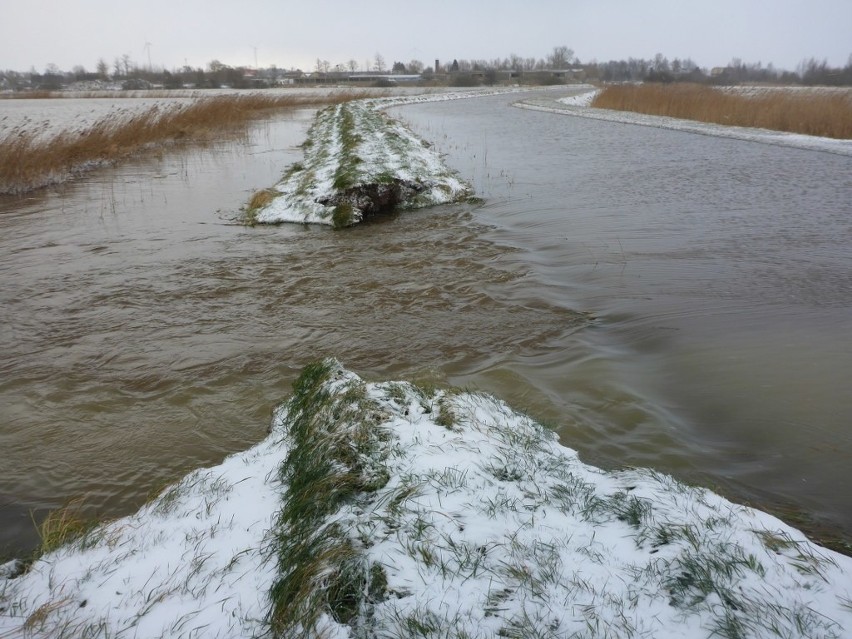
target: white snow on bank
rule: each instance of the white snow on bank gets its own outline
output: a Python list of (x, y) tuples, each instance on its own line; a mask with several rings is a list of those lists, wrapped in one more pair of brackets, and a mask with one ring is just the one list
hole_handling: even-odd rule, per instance
[(590, 90), (574, 95), (558, 99), (557, 102), (568, 106), (581, 107), (588, 107), (600, 91), (598, 90)]
[(513, 105), (521, 108), (615, 122), (653, 127), (774, 145), (826, 152), (852, 157), (852, 140), (842, 140), (754, 128), (727, 126), (661, 116), (648, 115), (631, 112), (594, 108), (589, 106), (595, 95), (590, 92), (585, 94), (557, 100), (542, 98), (530, 98), (519, 101)]
[(220, 466), (195, 471), (133, 515), (104, 525), (75, 542), (40, 558), (23, 577), (0, 581), (0, 637), (229, 637), (255, 637), (266, 629), (267, 594), (277, 567), (270, 555), (267, 535), (280, 502), (281, 490), (273, 478), (284, 454), (279, 436), (273, 435), (250, 450), (228, 458)]
[[(330, 517), (386, 576), (385, 597), (362, 608), (355, 629), (323, 616), (325, 636), (610, 637), (843, 637), (852, 625), (852, 560), (810, 543), (801, 533), (765, 513), (733, 504), (705, 489), (686, 487), (669, 477), (643, 469), (608, 473), (580, 462), (575, 452), (558, 444), (554, 435), (495, 399), (480, 394), (425, 391), (405, 383), (376, 383), (363, 386), (384, 420), (374, 426), (389, 435), (379, 458), (387, 467), (389, 482), (357, 503), (344, 506)], [(216, 467), (195, 472), (133, 516), (106, 525), (75, 544), (43, 557), (22, 577), (0, 581), (0, 636), (66, 637), (239, 637), (263, 635), (276, 563), (270, 559), (269, 534), (286, 487), (276, 484), (276, 470), (287, 454), (284, 412), (278, 411), (270, 438)], [(327, 390), (339, 398), (362, 383), (359, 377), (336, 366)]]

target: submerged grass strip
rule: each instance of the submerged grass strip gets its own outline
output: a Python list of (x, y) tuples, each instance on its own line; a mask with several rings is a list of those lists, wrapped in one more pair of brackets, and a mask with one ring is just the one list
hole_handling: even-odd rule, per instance
[(42, 137), (37, 130), (13, 129), (0, 138), (0, 194), (19, 194), (62, 181), (87, 170), (169, 145), (183, 145), (214, 140), (229, 136), (245, 135), (248, 122), (274, 110), (342, 103), (365, 95), (347, 92), (320, 96), (293, 96), (250, 94), (199, 98), (188, 105), (172, 104), (155, 105), (131, 117), (121, 114), (108, 115), (83, 131), (63, 131), (47, 138)]
[(761, 92), (755, 95), (740, 95), (701, 85), (681, 84), (666, 85), (647, 84), (608, 86), (595, 97), (591, 105), (592, 107), (693, 120), (732, 126), (751, 127), (839, 139), (852, 139), (852, 96), (848, 93), (830, 93), (817, 90), (805, 92), (792, 92), (781, 90)]

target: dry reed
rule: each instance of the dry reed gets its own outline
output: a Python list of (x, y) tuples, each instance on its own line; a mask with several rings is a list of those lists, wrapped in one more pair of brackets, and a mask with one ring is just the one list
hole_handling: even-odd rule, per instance
[(219, 96), (199, 99), (187, 105), (173, 104), (156, 105), (141, 113), (131, 116), (111, 114), (101, 119), (84, 131), (63, 131), (45, 139), (37, 130), (13, 129), (0, 138), (0, 194), (19, 194), (60, 182), (88, 170), (165, 146), (204, 142), (247, 134), (249, 122), (277, 110), (324, 105), (364, 97), (364, 93), (342, 92), (333, 94), (292, 96), (252, 94)]
[(40, 539), (40, 546), (37, 552), (38, 555), (46, 554), (67, 543), (82, 536), (96, 525), (97, 519), (83, 516), (84, 503), (82, 497), (70, 501), (61, 507), (49, 512), (47, 516), (37, 528)]
[(818, 90), (799, 92), (779, 90), (765, 91), (752, 95), (737, 95), (710, 87), (690, 84), (664, 85), (622, 85), (606, 87), (593, 101), (592, 107), (679, 118), (734, 126), (753, 127), (840, 139), (852, 139), (852, 93), (822, 92)]
[(264, 189), (254, 193), (249, 201), (248, 207), (250, 210), (262, 208), (270, 204), (277, 194), (273, 189)]

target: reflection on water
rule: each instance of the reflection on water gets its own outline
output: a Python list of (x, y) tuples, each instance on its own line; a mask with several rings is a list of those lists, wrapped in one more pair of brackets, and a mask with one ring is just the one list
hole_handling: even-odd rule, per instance
[(852, 373), (849, 245), (852, 180), (848, 158), (512, 109), (505, 97), (403, 107), (396, 111), (438, 146), (485, 198), (485, 204), (444, 207), (401, 214), (341, 232), (298, 225), (248, 229), (232, 222), (252, 191), (272, 184), (295, 159), (312, 114), (307, 110), (258, 130), (249, 145), (137, 163), (28, 200), (0, 200), (0, 347), (3, 471), (0, 475), (0, 543), (19, 550), (34, 542), (28, 510), (50, 508), (82, 493), (93, 511), (118, 515), (135, 509), (153, 489), (199, 465), (211, 463), (264, 437), (273, 406), (288, 394), (294, 376), (309, 360), (332, 354), (367, 378), (418, 378), (484, 389), (549, 424), (589, 461), (605, 465), (648, 465), (722, 487), (739, 498), (790, 504), (852, 532), (852, 497), (836, 487), (848, 485), (852, 406), (843, 386)]

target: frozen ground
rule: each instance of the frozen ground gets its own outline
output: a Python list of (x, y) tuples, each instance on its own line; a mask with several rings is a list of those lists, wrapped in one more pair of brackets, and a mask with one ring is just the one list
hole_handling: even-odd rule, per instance
[(643, 637), (648, 639), (730, 637), (844, 637), (852, 623), (852, 560), (810, 543), (801, 533), (765, 513), (731, 503), (708, 490), (689, 487), (653, 471), (634, 469), (608, 473), (583, 463), (551, 433), (494, 398), (480, 394), (419, 388), (404, 382), (366, 383), (331, 360), (306, 368), (291, 399), (276, 412), (268, 439), (212, 468), (195, 471), (132, 516), (103, 525), (76, 542), (42, 557), (21, 577), (0, 580), (0, 637), (211, 637), (268, 636), (271, 622), (280, 636), (371, 637)]
[(676, 130), (699, 134), (730, 138), (768, 144), (829, 152), (846, 156), (852, 156), (852, 140), (840, 140), (753, 128), (726, 126), (667, 117), (604, 109), (593, 108), (589, 106), (595, 94), (593, 89), (579, 95), (556, 100), (545, 97), (528, 98), (515, 103), (517, 107), (609, 121)]

